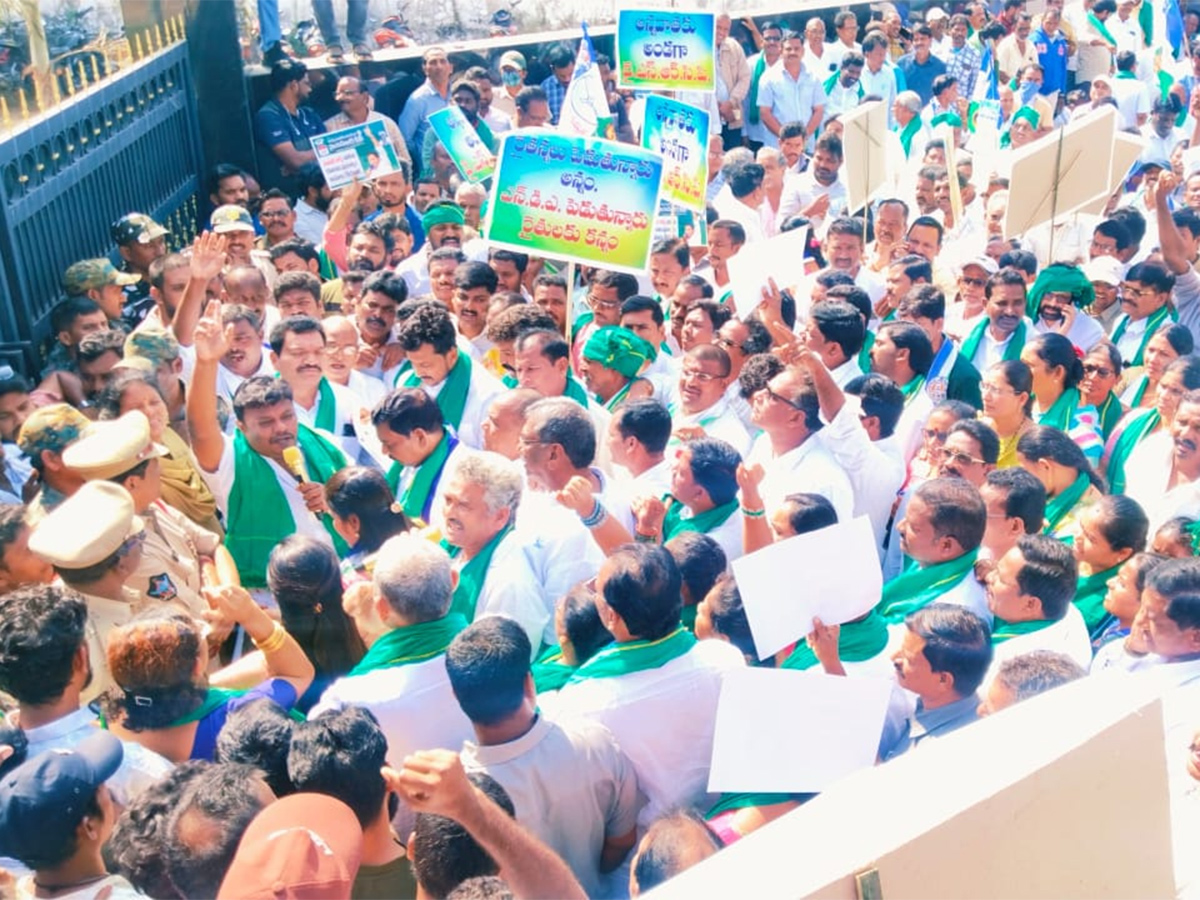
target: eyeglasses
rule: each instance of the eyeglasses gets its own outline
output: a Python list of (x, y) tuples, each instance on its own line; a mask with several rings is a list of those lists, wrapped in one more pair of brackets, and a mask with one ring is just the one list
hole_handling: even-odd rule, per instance
[(706, 383), (719, 379), (721, 376), (696, 369), (683, 368), (680, 373), (680, 380), (694, 380)]
[(970, 464), (980, 465), (985, 464), (985, 460), (973, 457), (962, 451), (953, 451), (940, 448), (934, 451), (934, 455), (946, 462), (964, 466)]
[(599, 298), (594, 295), (589, 293), (587, 297), (588, 302), (592, 307), (604, 309), (618, 309), (622, 305), (620, 300), (604, 300)]
[(782, 43), (782, 37), (774, 37), (764, 36), (762, 40), (766, 43)]
[(1118, 288), (1118, 297), (1135, 297), (1139, 299), (1154, 298), (1159, 292), (1153, 289), (1140, 289), (1123, 285)]
[(940, 443), (944, 443), (948, 436), (948, 432), (944, 431), (939, 431), (935, 429), (927, 429), (929, 428), (923, 430), (923, 434), (926, 440), (935, 440)]
[(260, 211), (259, 215), (260, 219), (286, 218), (290, 214), (291, 210), (277, 211), (267, 211)]
[(1093, 364), (1085, 364), (1082, 365), (1083, 371), (1086, 375), (1097, 375), (1104, 378), (1110, 377), (1114, 375), (1114, 371), (1106, 367)]
[(712, 344), (727, 349), (731, 349), (738, 346), (735, 342), (719, 335), (714, 337)]
[(1015, 395), (1015, 391), (1008, 387), (983, 383), (980, 386), (981, 394), (993, 396), (1006, 394)]
[(556, 442), (545, 441), (535, 439), (531, 440), (527, 440), (522, 436), (518, 436), (517, 443), (519, 452), (523, 448), (541, 445), (548, 445)]
[(769, 386), (763, 388), (767, 396), (792, 408), (799, 411), (803, 411), (804, 407), (797, 403), (781, 395), (769, 388)]
[(358, 346), (353, 344), (341, 346), (329, 344), (325, 348), (326, 356), (335, 357), (339, 355), (357, 356), (358, 350)]

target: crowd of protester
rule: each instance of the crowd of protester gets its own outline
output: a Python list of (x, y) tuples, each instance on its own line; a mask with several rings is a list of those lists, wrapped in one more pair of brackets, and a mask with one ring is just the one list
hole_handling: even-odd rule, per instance
[[(1132, 0), (1006, 0), (898, 10), (717, 22), (717, 91), (693, 98), (712, 112), (705, 226), (699, 233), (660, 211), (646, 271), (623, 273), (489, 246), (484, 231), (489, 187), (463, 181), (426, 117), (454, 103), (492, 149), (508, 130), (555, 128), (573, 74), (574, 47), (552, 47), (539, 84), (519, 51), (500, 55), (498, 69), (458, 69), (442, 47), (424, 49), (424, 82), (403, 101), (352, 73), (338, 79), (332, 119), (308, 107), (309, 70), (279, 58), (254, 129), (272, 187), (225, 163), (210, 172), (206, 228), (188, 247), (139, 211), (112, 225), (121, 264), (88, 258), (67, 269), (40, 376), (0, 379), (0, 897), (634, 897), (807, 802), (811, 793), (707, 793), (718, 699), (726, 673), (757, 665), (893, 683), (878, 742), (878, 765), (1077, 679), (1144, 679), (1170, 700), (1164, 734), (1180, 895), (1200, 891), (1190, 837), (1200, 812), (1200, 156), (1200, 89), (1187, 56), (1200, 16), (1187, 12), (1178, 62)], [(884, 584), (876, 606), (851, 622), (821, 623), (773, 656), (758, 651), (731, 563), (747, 553), (861, 517), (869, 520), (875, 548), (802, 565), (880, 566)], [(1107, 105), (1144, 151), (1101, 212), (1076, 212), (1017, 235), (1004, 232), (1013, 155)], [(890, 183), (865, 209), (849, 209), (840, 116), (873, 99), (888, 106)], [(310, 146), (318, 133), (382, 119), (400, 170), (330, 192)], [(744, 246), (807, 228), (806, 274), (753, 290), (731, 280), (728, 263)], [(640, 140), (645, 96), (617, 89), (599, 58), (618, 140)], [(776, 603), (805, 591), (802, 566), (779, 576)]]

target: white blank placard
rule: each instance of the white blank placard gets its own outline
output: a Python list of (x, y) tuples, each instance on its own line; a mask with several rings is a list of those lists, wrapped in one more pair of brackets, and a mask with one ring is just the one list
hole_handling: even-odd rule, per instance
[(806, 277), (804, 259), (808, 230), (806, 226), (757, 242), (748, 241), (728, 261), (728, 272), (739, 317), (746, 318), (762, 301), (762, 291), (769, 287), (768, 280), (772, 278), (780, 291), (802, 283)]
[(767, 657), (811, 633), (813, 617), (820, 618), (825, 625), (841, 624), (860, 617), (879, 604), (882, 582), (874, 533), (869, 518), (861, 516), (850, 521), (785, 539), (733, 561), (732, 568), (760, 660)]
[(893, 685), (883, 678), (830, 676), (822, 672), (750, 668), (729, 672), (724, 677), (716, 717), (713, 754), (708, 787), (709, 792), (820, 792), (837, 780), (874, 764)]

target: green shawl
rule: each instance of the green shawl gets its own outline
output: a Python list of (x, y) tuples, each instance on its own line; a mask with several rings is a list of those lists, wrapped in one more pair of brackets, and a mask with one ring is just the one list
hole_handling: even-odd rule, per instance
[(1101, 432), (1105, 441), (1110, 437), (1123, 415), (1123, 410), (1119, 399), (1111, 390), (1098, 410), (1100, 417)]
[(1052, 405), (1048, 410), (1041, 414), (1037, 421), (1037, 425), (1049, 426), (1068, 433), (1081, 400), (1080, 394), (1077, 388), (1072, 387), (1066, 389)]
[(1098, 18), (1094, 13), (1089, 11), (1087, 15), (1087, 21), (1105, 40), (1109, 42), (1115, 47), (1118, 43), (1106, 26), (1106, 23)]
[(663, 524), (663, 540), (668, 541), (680, 533), (689, 531), (706, 534), (722, 525), (738, 509), (738, 502), (736, 498), (723, 505), (717, 506), (703, 513), (693, 515), (685, 519), (682, 515), (685, 505), (672, 497), (673, 502), (669, 505)]
[(1147, 409), (1132, 417), (1118, 434), (1109, 457), (1106, 473), (1109, 483), (1109, 489), (1112, 494), (1124, 494), (1127, 482), (1125, 468), (1132, 451), (1162, 423), (1157, 409)]
[(442, 618), (414, 625), (398, 628), (384, 634), (375, 641), (361, 660), (350, 672), (349, 676), (357, 676), (384, 669), (423, 662), (444, 653), (454, 638), (469, 625), (463, 616), (452, 611)]
[(315, 422), (315, 428), (334, 435), (336, 428), (336, 399), (333, 390), (326, 377), (322, 377), (318, 385), (318, 396), (319, 400), (317, 416)]
[(1149, 385), (1149, 376), (1144, 373), (1137, 378), (1137, 387), (1131, 399), (1131, 409), (1141, 408), (1140, 407), (1146, 391)]
[[(505, 537), (513, 531), (513, 523), (509, 522), (473, 557), (465, 563), (459, 571), (458, 584), (454, 592), (451, 611), (462, 615), (469, 622), (474, 620), (477, 606), (495, 550)], [(452, 558), (457, 558), (462, 550), (443, 539), (440, 544)]]
[(561, 650), (557, 647), (548, 647), (532, 665), (532, 673), (537, 693), (541, 693), (558, 690), (566, 684), (576, 669), (564, 662)]
[[(460, 427), (471, 382), (472, 362), (467, 353), (459, 351), (456, 363), (450, 370), (438, 395), (436, 401), (443, 414), (444, 421), (457, 431)], [(422, 382), (415, 372), (411, 372), (404, 382), (404, 386), (409, 388), (421, 386)]]
[[(972, 330), (963, 343), (960, 352), (968, 362), (975, 364), (975, 356), (984, 337), (985, 330), (990, 324), (990, 318), (985, 314)], [(1025, 324), (1022, 320), (1011, 335), (1002, 357), (1002, 361), (1018, 360), (1025, 341)], [(982, 373), (983, 366), (977, 366)]]
[(234, 690), (209, 687), (201, 705), (194, 710), (183, 715), (165, 727), (169, 728), (200, 721), (235, 697), (245, 694), (247, 690)]
[(1070, 486), (1059, 494), (1047, 500), (1045, 513), (1046, 523), (1042, 531), (1044, 535), (1053, 536), (1063, 520), (1076, 506), (1084, 496), (1091, 484), (1087, 474), (1081, 472)]
[(711, 820), (724, 813), (750, 807), (763, 807), (793, 801), (803, 802), (816, 794), (792, 794), (780, 793), (752, 792), (750, 793), (723, 793), (719, 801), (705, 813), (705, 820)]
[[(269, 463), (251, 447), (239, 429), (234, 436), (234, 476), (228, 499), (226, 544), (237, 565), (243, 585), (247, 587), (265, 587), (267, 565), (271, 551), (283, 538), (295, 532), (296, 525), (286, 498)], [(313, 481), (324, 483), (347, 464), (342, 451), (315, 431), (300, 423), (298, 428), (297, 441), (309, 474)], [(345, 543), (337, 534), (327, 516), (323, 516), (322, 521), (340, 557), (348, 550)]]
[(686, 654), (697, 643), (696, 638), (681, 625), (669, 634), (654, 641), (636, 640), (624, 643), (614, 643), (599, 651), (579, 668), (568, 680), (568, 684), (584, 681), (590, 678), (615, 677), (661, 667), (671, 661)]
[(914, 378), (904, 385), (900, 385), (899, 388), (904, 398), (904, 404), (906, 407), (920, 391), (924, 385), (926, 380), (924, 375), (919, 375)]
[(588, 396), (584, 387), (568, 372), (566, 376), (566, 385), (562, 396), (566, 397), (573, 400), (586, 409), (588, 408)]
[(902, 573), (885, 584), (876, 611), (890, 624), (902, 622), (906, 615), (931, 603), (961, 582), (967, 577), (971, 577), (978, 554), (977, 549), (955, 559), (925, 567), (911, 560)]
[(750, 86), (747, 101), (747, 119), (750, 124), (758, 125), (761, 121), (758, 103), (758, 94), (760, 81), (766, 69), (765, 55), (761, 51), (756, 58), (755, 64), (751, 71)]
[(1104, 608), (1103, 604), (1107, 591), (1107, 582), (1121, 569), (1119, 564), (1109, 569), (1087, 576), (1078, 576), (1076, 593), (1073, 602), (1082, 615), (1087, 625), (1090, 637), (1093, 641), (1116, 619)]
[[(1173, 315), (1168, 305), (1164, 306), (1149, 316), (1143, 336), (1133, 359), (1129, 361), (1128, 366), (1143, 366), (1143, 358), (1145, 349), (1149, 341), (1168, 317)], [(1131, 320), (1127, 315), (1123, 314), (1114, 328), (1111, 338), (1112, 343), (1117, 344), (1125, 333)]]
[(1019, 636), (1037, 632), (1055, 623), (1049, 620), (1031, 620), (1019, 622), (1008, 622), (995, 616), (991, 637), (992, 645), (998, 644)]
[[(872, 610), (864, 619), (843, 624), (840, 629), (838, 644), (839, 656), (843, 662), (861, 662), (872, 658), (884, 650), (888, 641), (887, 623), (877, 611)], [(805, 640), (800, 640), (779, 668), (804, 670), (819, 665), (818, 658)]]
[[(428, 523), (430, 519), (432, 499), (450, 453), (458, 443), (448, 430), (443, 429), (443, 435), (431, 454), (418, 466), (400, 501), (404, 512), (410, 519), (423, 521)], [(387, 481), (394, 494), (398, 491), (402, 467), (395, 461), (387, 473)]]
[(922, 125), (921, 119), (919, 115), (914, 115), (907, 125), (902, 129), (899, 135), (899, 139), (906, 158), (910, 157), (913, 139), (920, 130)]

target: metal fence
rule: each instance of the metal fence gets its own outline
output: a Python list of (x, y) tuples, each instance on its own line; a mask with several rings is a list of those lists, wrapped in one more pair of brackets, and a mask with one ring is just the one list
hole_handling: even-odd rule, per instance
[(134, 66), (75, 95), (70, 101), (0, 141), (0, 360), (28, 373), (37, 371), (40, 345), (48, 335), (48, 311), (63, 297), (60, 281), (64, 269), (78, 259), (108, 256), (119, 263), (109, 229), (114, 220), (133, 210), (147, 213), (171, 230), (170, 245), (179, 248), (195, 234), (197, 195), (202, 158), (187, 45), (181, 42), (138, 62)]

